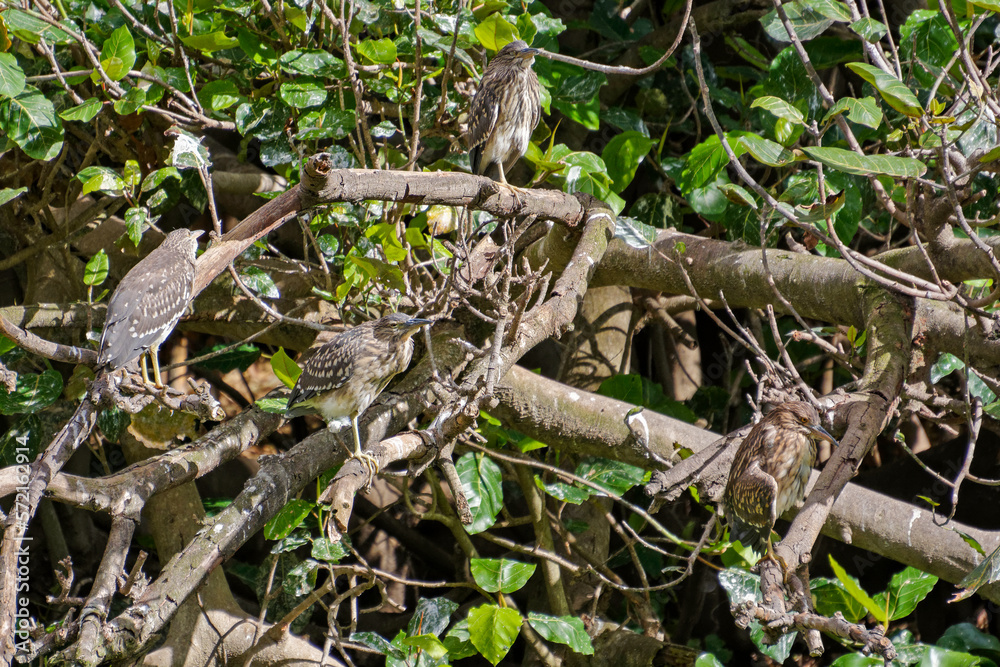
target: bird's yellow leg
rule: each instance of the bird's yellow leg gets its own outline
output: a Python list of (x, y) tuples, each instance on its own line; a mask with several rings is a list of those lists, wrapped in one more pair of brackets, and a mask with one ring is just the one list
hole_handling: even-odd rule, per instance
[(149, 353), (153, 368), (155, 387), (162, 390), (163, 386), (161, 379), (160, 371), (158, 363), (158, 344), (151, 347)]
[(140, 362), (143, 382), (147, 385), (151, 384), (148, 375), (148, 369), (146, 359), (146, 354), (144, 351), (140, 356)]
[(509, 184), (506, 179), (504, 167), (502, 163), (499, 163), (498, 166), (501, 182), (513, 191), (513, 195), (517, 203), (518, 207), (523, 207), (525, 203), (522, 194), (526, 189)]
[(356, 413), (351, 415), (351, 421), (355, 446), (355, 451), (352, 457), (358, 460), (365, 469), (367, 473), (367, 477), (366, 481), (362, 487), (362, 490), (368, 490), (371, 486), (374, 476), (379, 472), (379, 464), (378, 459), (362, 450), (361, 445), (357, 419), (359, 419)]

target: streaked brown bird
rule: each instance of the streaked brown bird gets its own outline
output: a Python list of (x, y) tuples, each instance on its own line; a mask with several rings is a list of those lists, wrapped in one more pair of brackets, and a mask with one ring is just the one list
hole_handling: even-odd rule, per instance
[(470, 108), (467, 137), (472, 173), (483, 175), (508, 185), (505, 174), (527, 150), (531, 135), (540, 118), (540, 91), (538, 79), (532, 68), (534, 57), (539, 51), (530, 47), (521, 39), (506, 44), (488, 64)]
[(410, 317), (401, 313), (395, 313), (354, 327), (337, 335), (321, 346), (304, 362), (301, 373), (287, 402), (286, 419), (316, 412), (326, 421), (329, 429), (338, 431), (349, 424), (352, 428), (355, 448), (352, 457), (360, 461), (368, 473), (364, 488), (368, 488), (379, 469), (378, 460), (362, 450), (358, 427), (358, 417), (366, 410), (394, 376), (406, 369), (411, 359), (413, 350), (412, 335), (431, 320)]
[(145, 355), (148, 351), (153, 367), (155, 387), (163, 388), (158, 361), (158, 347), (169, 335), (191, 302), (197, 244), (197, 238), (204, 232), (180, 229), (170, 232), (160, 245), (131, 269), (120, 282), (110, 298), (100, 344), (97, 370), (108, 369), (117, 370), (140, 356), (143, 381), (150, 385)]
[(816, 440), (825, 440), (837, 446), (837, 441), (822, 427), (816, 409), (809, 403), (796, 401), (779, 405), (757, 423), (741, 443), (735, 456), (723, 498), (724, 511), (730, 527), (731, 540), (736, 540), (760, 553), (766, 553), (773, 558), (771, 532), (778, 517), (804, 499), (806, 483), (816, 458)]

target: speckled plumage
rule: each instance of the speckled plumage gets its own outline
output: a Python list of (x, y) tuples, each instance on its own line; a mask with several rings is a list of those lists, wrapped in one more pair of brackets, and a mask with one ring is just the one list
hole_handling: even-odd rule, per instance
[(153, 361), (156, 384), (160, 386), (159, 371), (156, 355), (158, 347), (169, 335), (191, 301), (198, 236), (203, 232), (180, 229), (169, 233), (163, 243), (133, 267), (120, 282), (110, 298), (101, 338), (97, 369), (119, 369), (149, 350)]
[(803, 500), (807, 481), (816, 457), (816, 440), (825, 440), (837, 445), (836, 440), (822, 428), (816, 408), (805, 402), (790, 402), (778, 406), (756, 424), (740, 445), (735, 456), (723, 497), (723, 508), (730, 527), (731, 538), (761, 553), (770, 542), (770, 536), (776, 519), (789, 509)]
[(413, 347), (412, 335), (431, 320), (409, 317), (399, 312), (379, 319), (359, 325), (336, 335), (320, 347), (303, 364), (301, 373), (287, 403), (286, 417), (291, 418), (307, 414), (318, 413), (327, 423), (329, 428), (338, 430), (350, 424), (353, 428), (356, 455), (369, 469), (368, 485), (379, 467), (372, 457), (362, 451), (356, 420), (366, 410), (394, 376), (406, 369), (412, 357)]
[(531, 68), (538, 50), (529, 48), (524, 41), (518, 40), (505, 45), (488, 64), (470, 108), (467, 137), (472, 172), (506, 183), (506, 173), (526, 151), (532, 132), (540, 119), (540, 91), (537, 77)]

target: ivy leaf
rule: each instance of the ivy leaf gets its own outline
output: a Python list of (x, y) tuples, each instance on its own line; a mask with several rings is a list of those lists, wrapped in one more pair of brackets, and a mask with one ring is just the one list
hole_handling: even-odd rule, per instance
[(269, 540), (280, 540), (289, 536), (303, 521), (312, 511), (314, 504), (303, 499), (293, 499), (266, 523), (264, 530), (264, 537)]

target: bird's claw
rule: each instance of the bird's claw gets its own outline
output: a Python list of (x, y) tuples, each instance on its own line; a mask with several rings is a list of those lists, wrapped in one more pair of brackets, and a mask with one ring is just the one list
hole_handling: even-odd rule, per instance
[(366, 479), (361, 488), (362, 492), (367, 492), (371, 488), (374, 477), (378, 474), (380, 467), (378, 459), (370, 454), (359, 450), (352, 455), (353, 459), (358, 460), (365, 471)]

